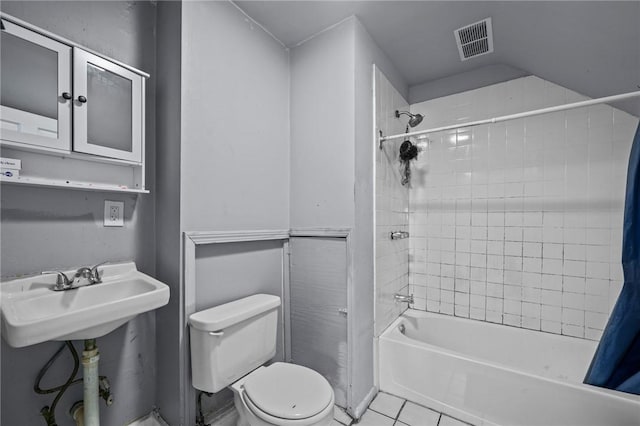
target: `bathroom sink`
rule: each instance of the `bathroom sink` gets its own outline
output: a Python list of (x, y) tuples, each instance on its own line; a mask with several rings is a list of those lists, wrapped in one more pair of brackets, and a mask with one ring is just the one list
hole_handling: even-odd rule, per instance
[[(80, 340), (97, 338), (109, 333), (139, 314), (167, 305), (169, 298), (169, 286), (137, 270), (134, 262), (101, 265), (102, 282), (65, 291), (52, 291), (57, 279), (55, 274), (34, 276), (0, 283), (0, 300), (2, 319), (2, 337), (13, 347), (23, 347), (51, 340)], [(73, 275), (72, 270), (66, 275)]]

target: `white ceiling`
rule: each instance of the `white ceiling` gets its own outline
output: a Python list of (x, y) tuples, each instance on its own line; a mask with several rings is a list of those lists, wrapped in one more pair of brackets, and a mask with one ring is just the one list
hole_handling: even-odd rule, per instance
[[(442, 78), (492, 65), (505, 65), (540, 77), (592, 97), (597, 97), (637, 90), (640, 86), (640, 0), (632, 1), (511, 1), (505, 2), (481, 1), (235, 1), (237, 5), (288, 47), (292, 47), (324, 29), (351, 15), (357, 16), (378, 45), (387, 55), (410, 86), (431, 82)], [(463, 62), (459, 58), (454, 36), (454, 30), (487, 17), (492, 17), (495, 52)], [(640, 97), (616, 105), (636, 115), (640, 116)]]

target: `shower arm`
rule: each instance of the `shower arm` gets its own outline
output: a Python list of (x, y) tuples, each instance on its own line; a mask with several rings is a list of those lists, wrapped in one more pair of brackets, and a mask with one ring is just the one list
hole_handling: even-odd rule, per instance
[(380, 131), (379, 144), (380, 149), (383, 149), (383, 143), (390, 140), (434, 133), (442, 131), (459, 129), (464, 128), (487, 124), (491, 124), (516, 119), (556, 112), (604, 103), (613, 102), (635, 97), (640, 97), (640, 91), (636, 91), (578, 102), (550, 107), (519, 113), (458, 124), (405, 133), (386, 136), (382, 136), (382, 131)]

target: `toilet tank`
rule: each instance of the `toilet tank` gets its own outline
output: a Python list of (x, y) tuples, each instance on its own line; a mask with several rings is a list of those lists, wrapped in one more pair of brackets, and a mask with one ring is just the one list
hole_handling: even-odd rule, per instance
[(214, 393), (221, 390), (269, 360), (275, 355), (278, 317), (279, 297), (265, 294), (258, 294), (194, 313), (189, 317), (190, 331), (191, 361), (192, 381), (195, 388), (204, 391)]

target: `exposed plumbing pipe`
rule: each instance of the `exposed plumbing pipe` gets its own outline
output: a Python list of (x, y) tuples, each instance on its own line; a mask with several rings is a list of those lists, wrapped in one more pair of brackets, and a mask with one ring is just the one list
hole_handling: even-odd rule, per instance
[(99, 390), (100, 396), (105, 402), (108, 407), (113, 404), (113, 396), (111, 392), (110, 384), (106, 376), (99, 376)]
[(202, 409), (202, 396), (205, 395), (209, 397), (210, 397), (214, 394), (212, 393), (207, 392), (203, 391), (200, 391), (197, 398), (197, 404), (196, 402), (197, 407), (196, 426), (207, 426), (204, 420), (204, 415)]
[(100, 426), (99, 413), (99, 381), (98, 370), (99, 354), (95, 339), (89, 339), (84, 341), (84, 350), (82, 354), (83, 378), (83, 394), (84, 426)]
[(84, 405), (82, 401), (78, 401), (71, 407), (70, 412), (71, 415), (76, 424), (76, 426), (84, 426)]
[[(39, 394), (46, 394), (58, 392), (50, 407), (48, 406), (43, 407), (40, 412), (47, 423), (47, 426), (57, 426), (55, 415), (55, 410), (58, 403), (65, 392), (70, 386), (78, 382), (78, 380), (74, 380), (79, 368), (79, 360), (78, 355), (71, 341), (66, 341), (49, 360), (46, 364), (40, 371), (37, 376), (34, 386), (34, 391)], [(65, 383), (62, 385), (47, 389), (42, 389), (40, 386), (40, 382), (49, 369), (60, 355), (65, 347), (69, 349), (74, 361), (73, 371)]]
[[(84, 382), (84, 378), (74, 379), (79, 370), (80, 359), (71, 341), (66, 341), (49, 360), (37, 375), (34, 387), (34, 391), (39, 394), (46, 394), (58, 392), (51, 405), (43, 407), (40, 412), (44, 418), (48, 426), (57, 426), (55, 415), (56, 406), (67, 389), (71, 386)], [(74, 361), (73, 371), (65, 383), (59, 386), (44, 389), (40, 387), (40, 383), (48, 371), (62, 352), (65, 347), (69, 349)], [(99, 376), (99, 396), (104, 399), (107, 406), (113, 405), (113, 399), (108, 378), (104, 376)], [(79, 426), (84, 425), (84, 410), (82, 401), (77, 401), (71, 408), (69, 412)], [(95, 340), (92, 345), (95, 347)], [(82, 424), (77, 422), (82, 420)], [(95, 348), (96, 353), (98, 348)]]

